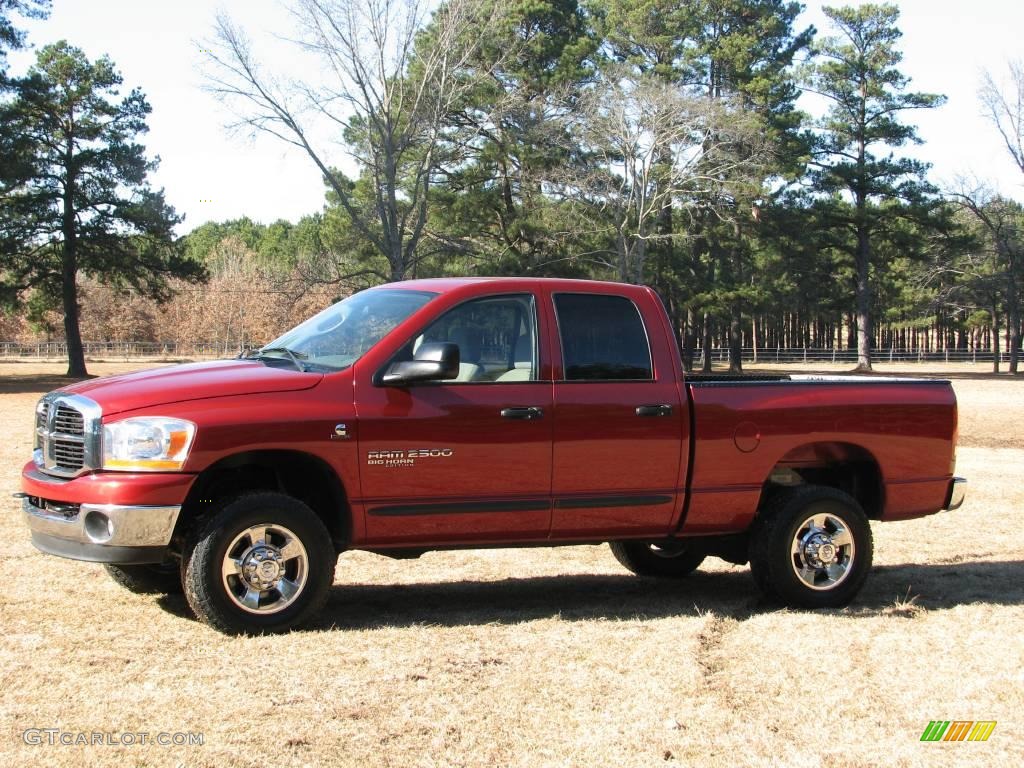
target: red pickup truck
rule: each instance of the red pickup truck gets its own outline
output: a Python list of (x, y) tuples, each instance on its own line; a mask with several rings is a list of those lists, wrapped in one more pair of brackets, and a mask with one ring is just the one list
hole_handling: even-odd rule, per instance
[(182, 365), (82, 382), (43, 396), (36, 409), (36, 448), (21, 477), (24, 514), (37, 549), (60, 556), (105, 563), (115, 580), (136, 591), (182, 591), (199, 617), (225, 633), (282, 631), (309, 617), (327, 597), (339, 553), (356, 548), (403, 559), (436, 549), (608, 542), (621, 565), (642, 576), (680, 578), (695, 570), (709, 554), (750, 566), (757, 587), (784, 604), (802, 607), (843, 606), (860, 590), (873, 559), (870, 520), (902, 520), (960, 506), (965, 482), (954, 476), (957, 421), (955, 395), (947, 381), (840, 377), (697, 377), (684, 375), (670, 323), (658, 296), (649, 288), (590, 281), (480, 278), (408, 281), (362, 291), (329, 308), (259, 350), (239, 359)]

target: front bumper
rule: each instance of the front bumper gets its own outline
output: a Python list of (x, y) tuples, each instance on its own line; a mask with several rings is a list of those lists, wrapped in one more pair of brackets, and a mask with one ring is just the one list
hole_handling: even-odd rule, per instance
[(23, 516), (30, 530), (34, 546), (44, 552), (68, 558), (97, 562), (127, 564), (159, 563), (170, 557), (169, 547), (180, 512), (195, 476), (182, 473), (138, 473), (94, 472), (71, 479), (57, 478), (44, 474), (30, 461), (23, 469), (21, 481)]
[(958, 509), (963, 503), (965, 498), (967, 479), (959, 477), (955, 477), (951, 479), (946, 502), (943, 509), (950, 511)]
[(131, 506), (83, 504), (76, 508), (72, 505), (55, 505), (34, 497), (23, 496), (22, 500), (24, 517), (31, 532), (33, 545), (43, 552), (73, 559), (97, 562), (127, 564), (160, 563), (168, 558), (168, 548), (181, 507), (177, 505), (165, 506)]

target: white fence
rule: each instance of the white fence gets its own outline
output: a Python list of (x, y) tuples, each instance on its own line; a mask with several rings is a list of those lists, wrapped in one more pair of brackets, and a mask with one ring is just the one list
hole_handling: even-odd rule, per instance
[[(235, 343), (225, 342), (217, 343), (139, 342), (86, 341), (82, 344), (87, 358), (104, 359), (164, 358), (168, 359), (233, 357), (239, 353), (240, 347)], [(839, 363), (857, 364), (857, 350), (818, 348), (760, 348), (756, 350), (747, 347), (742, 349), (742, 361), (770, 364)], [(994, 354), (988, 350), (946, 350), (940, 351), (876, 349), (873, 354), (874, 362), (908, 362), (931, 363), (937, 362), (992, 363)], [(68, 358), (66, 342), (40, 342), (34, 343), (0, 342), (0, 359), (20, 359), (60, 360)], [(728, 362), (728, 349), (715, 347), (710, 353), (712, 363)], [(695, 352), (695, 367), (703, 364), (703, 349)], [(1008, 361), (1009, 353), (1003, 349), (1000, 354), (1000, 361)]]
[[(760, 348), (756, 350), (746, 346), (742, 351), (742, 360), (746, 362), (791, 364), (806, 363), (847, 363), (856, 365), (858, 356), (856, 349), (803, 348)], [(994, 353), (990, 350), (946, 350), (900, 349), (875, 349), (872, 354), (873, 362), (893, 362), (926, 363), (942, 362), (955, 363), (993, 363)], [(712, 362), (728, 362), (729, 353), (727, 348), (713, 348), (710, 353)], [(702, 349), (695, 352), (695, 365), (704, 362)], [(1009, 352), (1001, 349), (999, 357), (1002, 362), (1009, 361)]]
[[(173, 359), (188, 358), (215, 358), (232, 357), (238, 354), (241, 348), (235, 343), (123, 342), (111, 342), (83, 341), (83, 347), (86, 358), (99, 359), (165, 358)], [(0, 359), (28, 358), (33, 359), (67, 359), (67, 342), (51, 342), (34, 343), (0, 342)]]

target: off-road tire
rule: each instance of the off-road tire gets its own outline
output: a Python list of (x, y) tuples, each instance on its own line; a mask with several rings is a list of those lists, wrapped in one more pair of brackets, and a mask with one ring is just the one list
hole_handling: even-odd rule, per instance
[(700, 566), (706, 556), (703, 551), (693, 549), (681, 541), (670, 544), (641, 541), (611, 541), (609, 545), (613, 554), (620, 564), (635, 574), (648, 577), (675, 579), (686, 577)]
[[(260, 634), (285, 632), (306, 620), (318, 611), (324, 603), (333, 580), (337, 556), (327, 529), (322, 521), (305, 503), (282, 493), (261, 491), (242, 495), (229, 502), (192, 534), (182, 559), (182, 576), (186, 599), (198, 618), (222, 632), (229, 634)], [(223, 569), (229, 557), (228, 548), (249, 530), (265, 526), (271, 533), (280, 529), (294, 535), (303, 550), (305, 574), (301, 588), (276, 612), (261, 613), (243, 609), (231, 595)], [(235, 584), (245, 589), (240, 575), (232, 575)]]
[[(750, 567), (756, 585), (768, 597), (794, 608), (817, 608), (840, 607), (849, 603), (861, 589), (870, 570), (873, 556), (873, 539), (869, 521), (858, 502), (848, 494), (830, 487), (809, 485), (781, 491), (771, 499), (761, 511), (750, 533)], [(849, 539), (853, 542), (848, 561), (844, 566), (842, 560), (845, 544), (839, 545), (839, 558), (834, 564), (836, 573), (842, 574), (833, 585), (829, 583), (832, 572), (826, 568), (801, 570), (801, 565), (807, 566), (807, 550), (799, 543), (808, 541), (814, 531), (805, 525), (811, 517), (823, 515), (828, 519), (823, 541), (831, 543), (830, 535), (835, 535), (837, 542)], [(835, 521), (841, 522), (849, 537), (839, 534)], [(809, 576), (819, 580), (813, 586), (806, 580)]]

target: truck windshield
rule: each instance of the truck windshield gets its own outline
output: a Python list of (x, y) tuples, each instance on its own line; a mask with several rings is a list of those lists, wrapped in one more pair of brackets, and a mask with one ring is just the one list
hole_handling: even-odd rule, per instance
[(324, 310), (263, 347), (268, 352), (264, 359), (278, 350), (287, 350), (307, 368), (319, 368), (335, 371), (349, 367), (384, 336), (437, 295), (432, 292), (388, 289), (371, 289), (356, 294)]

